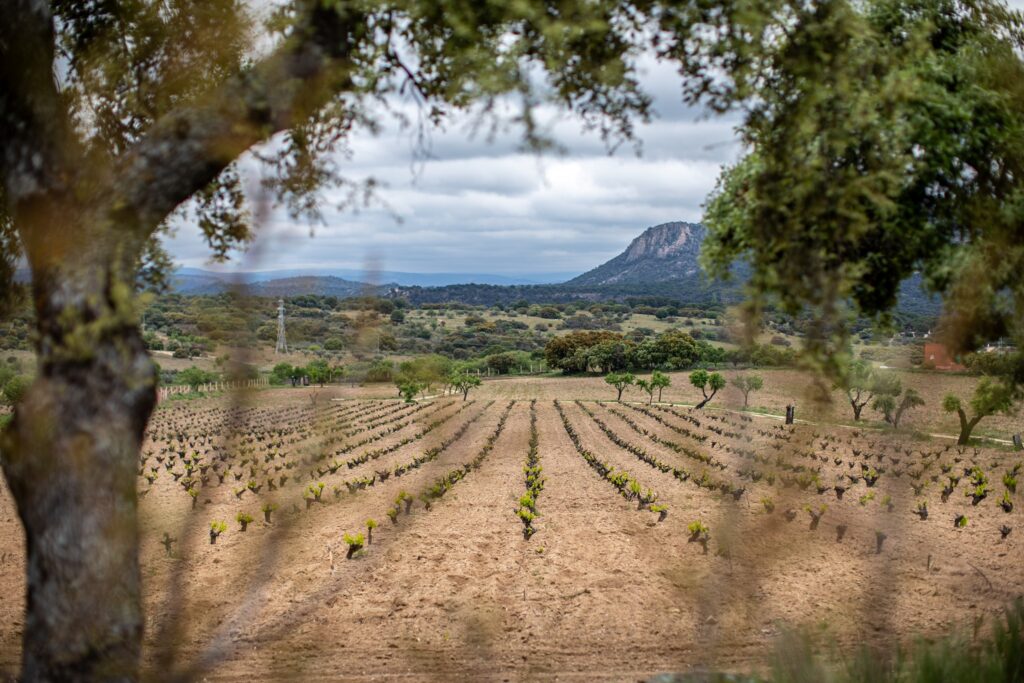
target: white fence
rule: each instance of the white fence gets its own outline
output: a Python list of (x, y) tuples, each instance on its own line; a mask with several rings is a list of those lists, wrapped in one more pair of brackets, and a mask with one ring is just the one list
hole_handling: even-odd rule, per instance
[(217, 382), (198, 385), (194, 388), (188, 385), (176, 385), (161, 387), (158, 390), (158, 401), (162, 401), (173, 395), (177, 395), (190, 393), (194, 391), (203, 393), (207, 393), (239, 389), (257, 388), (267, 386), (269, 386), (269, 379), (260, 377), (262, 378), (241, 381), (225, 382)]

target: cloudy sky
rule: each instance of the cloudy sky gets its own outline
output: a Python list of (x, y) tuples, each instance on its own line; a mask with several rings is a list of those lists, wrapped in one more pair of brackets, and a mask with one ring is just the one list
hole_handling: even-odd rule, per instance
[[(431, 135), (429, 161), (414, 162), (415, 133), (392, 124), (376, 137), (363, 134), (354, 141), (352, 158), (339, 161), (343, 174), (352, 179), (373, 177), (385, 185), (378, 195), (387, 205), (342, 212), (325, 209), (326, 225), (314, 226), (290, 221), (282, 212), (266, 219), (255, 247), (237, 259), (235, 267), (247, 270), (294, 268), (363, 268), (370, 264), (381, 270), (436, 273), (453, 272), (528, 276), (539, 273), (581, 273), (616, 255), (646, 227), (674, 220), (699, 221), (702, 202), (713, 186), (721, 165), (735, 159), (739, 151), (733, 128), (735, 121), (707, 117), (680, 104), (679, 79), (670, 66), (648, 61), (643, 66), (643, 84), (655, 101), (655, 119), (638, 129), (643, 155), (626, 145), (610, 156), (596, 133), (584, 134), (576, 121), (566, 116), (548, 116), (551, 131), (566, 153), (539, 156), (517, 152), (518, 137), (513, 133), (488, 142), (482, 135), (473, 136), (467, 121), (452, 121)], [(184, 223), (167, 247), (182, 266), (207, 267), (207, 253), (194, 227)]]

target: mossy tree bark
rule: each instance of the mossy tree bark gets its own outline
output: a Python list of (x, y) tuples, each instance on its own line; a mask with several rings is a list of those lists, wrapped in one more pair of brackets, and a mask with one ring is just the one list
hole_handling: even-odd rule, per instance
[(156, 403), (156, 372), (140, 336), (134, 291), (137, 271), (148, 240), (179, 204), (206, 188), (248, 148), (305, 119), (336, 94), (351, 87), (349, 50), (365, 22), (319, 3), (309, 3), (292, 39), (244, 73), (228, 79), (202, 100), (161, 115), (131, 146), (107, 157), (83, 144), (70, 111), (55, 82), (55, 20), (49, 4), (13, 0), (0, 23), (0, 174), (3, 217), (11, 219), (32, 272), (31, 292), (36, 318), (37, 379), (17, 408), (0, 441), (3, 473), (15, 499), (27, 542), (27, 602), (21, 678), (26, 681), (136, 681), (144, 626), (140, 596), (136, 483), (137, 459), (147, 421)]
[(111, 259), (99, 248), (79, 259), (69, 257), (62, 265), (37, 264), (34, 281), (40, 375), (18, 407), (3, 442), (3, 471), (25, 530), (27, 558), (27, 611), (23, 641), (22, 676), (25, 681), (134, 680), (138, 670), (143, 618), (141, 614), (136, 507), (136, 468), (145, 426), (156, 401), (156, 373), (129, 312), (130, 296), (110, 273)]
[(969, 419), (966, 413), (962, 408), (958, 408), (957, 411), (960, 423), (960, 433), (958, 439), (958, 445), (967, 445), (970, 441), (971, 433), (975, 427), (984, 416), (982, 415), (977, 415)]

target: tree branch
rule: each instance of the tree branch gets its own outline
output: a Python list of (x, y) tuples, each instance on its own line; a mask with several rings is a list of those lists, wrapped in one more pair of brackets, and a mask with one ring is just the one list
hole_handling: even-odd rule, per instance
[(32, 236), (25, 228), (29, 225), (46, 224), (42, 221), (18, 221), (19, 216), (48, 209), (54, 198), (68, 191), (68, 169), (75, 167), (67, 161), (77, 148), (74, 144), (67, 109), (61, 101), (54, 78), (54, 36), (53, 17), (48, 3), (29, 0), (3, 0), (0, 4), (0, 102), (0, 137), (4, 142), (0, 155), (0, 180), (4, 185), (10, 214), (19, 228), (24, 247), (31, 252), (39, 235)]
[(199, 104), (169, 113), (156, 122), (148, 134), (125, 157), (115, 173), (114, 187), (117, 193), (111, 205), (113, 222), (119, 227), (145, 236), (153, 232), (171, 211), (216, 178), (232, 162), (251, 147), (308, 118), (339, 93), (352, 88), (352, 56), (359, 42), (367, 37), (365, 18), (344, 8), (323, 7), (326, 3), (308, 2), (293, 31), (282, 47), (247, 71), (236, 76)]

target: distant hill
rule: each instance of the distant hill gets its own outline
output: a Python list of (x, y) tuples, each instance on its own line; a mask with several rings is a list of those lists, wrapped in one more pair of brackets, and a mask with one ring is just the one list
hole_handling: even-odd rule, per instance
[(308, 276), (277, 279), (264, 282), (252, 283), (246, 286), (247, 292), (252, 295), (270, 297), (278, 297), (293, 296), (301, 294), (310, 294), (324, 296), (335, 296), (341, 298), (369, 295), (379, 296), (386, 293), (387, 287), (374, 286), (331, 276)]
[[(750, 271), (745, 263), (735, 263), (731, 282), (711, 282), (699, 267), (699, 254), (707, 230), (701, 224), (676, 221), (648, 227), (617, 256), (589, 271), (560, 283), (534, 284), (513, 277), (451, 273), (423, 274), (386, 271), (375, 273), (374, 279), (388, 284), (370, 285), (358, 280), (366, 275), (357, 271), (338, 269), (314, 272), (295, 270), (240, 273), (231, 275), (191, 268), (178, 269), (174, 278), (174, 289), (181, 294), (216, 294), (243, 283), (251, 294), (272, 297), (314, 294), (345, 297), (369, 294), (404, 298), (415, 304), (458, 302), (473, 305), (508, 305), (523, 301), (531, 303), (558, 303), (648, 297), (677, 301), (693, 306), (728, 305), (742, 300), (742, 287)], [(920, 277), (915, 275), (901, 285), (898, 308), (901, 312), (924, 316), (937, 316), (941, 307), (940, 300), (923, 292)], [(340, 273), (352, 274), (351, 278), (341, 277)]]
[(472, 285), (457, 285), (430, 288), (400, 287), (393, 290), (393, 295), (407, 298), (414, 303), (441, 303), (447, 301), (457, 301), (469, 304), (510, 304), (517, 301), (562, 303), (577, 300), (600, 300), (633, 297), (660, 297), (694, 305), (729, 304), (742, 299), (741, 287), (746, 269), (738, 267), (736, 280), (728, 283), (711, 282), (700, 268), (698, 261), (700, 247), (706, 232), (702, 225), (682, 222), (670, 222), (648, 228), (620, 254), (607, 262), (585, 273), (560, 284), (535, 286), (495, 287)]
[(229, 275), (191, 269), (182, 269), (177, 271), (172, 278), (172, 288), (175, 293), (190, 295), (216, 295), (242, 286), (247, 293), (255, 296), (282, 297), (310, 294), (339, 297), (343, 298), (367, 294), (384, 295), (389, 287), (394, 285), (376, 286), (332, 276), (312, 276), (280, 277), (263, 281), (250, 279), (252, 274)]
[(607, 262), (565, 283), (569, 286), (582, 287), (647, 284), (668, 280), (696, 283), (703, 278), (698, 261), (700, 250), (705, 234), (705, 228), (699, 224), (680, 222), (670, 222), (647, 228), (643, 233), (634, 239), (625, 251)]
[[(647, 228), (629, 244), (623, 252), (603, 264), (564, 283), (538, 286), (496, 286), (460, 284), (442, 287), (395, 287), (390, 295), (408, 298), (413, 304), (455, 302), (478, 305), (510, 304), (521, 301), (533, 303), (562, 303), (581, 300), (590, 301), (636, 297), (654, 297), (668, 299), (695, 306), (728, 305), (741, 301), (743, 297), (743, 285), (751, 272), (747, 263), (737, 262), (732, 269), (733, 277), (729, 282), (711, 281), (699, 267), (699, 254), (707, 230), (700, 223), (670, 222)], [(901, 285), (897, 310), (906, 314), (934, 317), (940, 313), (941, 301), (923, 290), (920, 275), (914, 275)]]
[[(514, 276), (474, 273), (422, 273), (391, 271), (368, 272), (354, 269), (292, 269), (230, 273), (187, 267), (176, 269), (172, 279), (173, 287), (176, 292), (183, 294), (215, 294), (241, 284), (263, 283), (286, 280), (293, 285), (300, 285), (304, 282), (311, 284), (316, 282), (315, 278), (333, 278), (361, 284), (371, 279), (377, 284), (430, 287), (460, 284), (505, 285), (509, 286), (553, 283), (562, 282), (574, 274), (568, 273), (543, 273), (524, 276)], [(311, 292), (294, 292), (298, 294)], [(325, 282), (320, 286), (328, 286)]]

